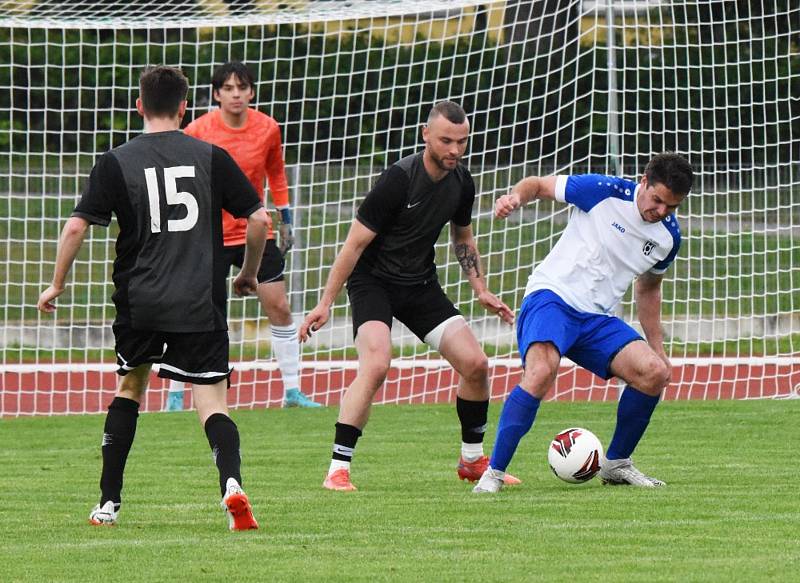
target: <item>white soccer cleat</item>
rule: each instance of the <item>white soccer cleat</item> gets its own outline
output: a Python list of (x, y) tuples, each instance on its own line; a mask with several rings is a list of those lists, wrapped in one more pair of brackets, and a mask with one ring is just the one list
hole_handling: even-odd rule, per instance
[(505, 472), (488, 467), (482, 475), (480, 479), (473, 489), (472, 493), (498, 493), (502, 488), (504, 484)]
[(229, 530), (245, 530), (258, 529), (258, 524), (252, 513), (252, 508), (246, 495), (236, 480), (231, 477), (226, 481), (226, 493), (220, 504), (221, 508), (226, 512), (229, 520)]
[(89, 523), (95, 526), (112, 526), (116, 525), (118, 514), (113, 501), (109, 500), (102, 507), (98, 503), (92, 510), (89, 517)]
[(629, 485), (648, 488), (658, 487), (667, 485), (662, 481), (645, 475), (633, 466), (631, 458), (624, 458), (626, 459), (611, 460), (604, 459), (599, 474), (602, 483), (606, 485)]

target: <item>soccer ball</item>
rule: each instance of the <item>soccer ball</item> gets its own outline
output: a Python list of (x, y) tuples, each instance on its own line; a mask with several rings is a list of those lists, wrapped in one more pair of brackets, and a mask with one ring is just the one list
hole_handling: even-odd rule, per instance
[(593, 478), (600, 471), (600, 461), (603, 455), (602, 445), (597, 437), (588, 430), (581, 428), (570, 428), (558, 433), (552, 441), (548, 450), (548, 462), (554, 474), (559, 478), (569, 483), (583, 483)]

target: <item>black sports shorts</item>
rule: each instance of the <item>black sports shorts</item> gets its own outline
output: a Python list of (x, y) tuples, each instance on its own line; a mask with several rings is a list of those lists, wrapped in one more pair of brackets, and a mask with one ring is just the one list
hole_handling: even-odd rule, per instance
[(227, 330), (209, 332), (183, 333), (134, 330), (125, 325), (113, 324), (113, 330), (116, 341), (115, 346), (118, 368), (117, 373), (123, 376), (140, 365), (148, 363), (160, 363), (159, 377), (192, 383), (200, 385), (213, 384), (228, 378), (232, 370), (228, 362), (229, 343)]
[(391, 330), (393, 317), (403, 323), (423, 342), (426, 335), (443, 322), (451, 317), (461, 315), (459, 311), (445, 294), (438, 281), (434, 279), (421, 284), (404, 286), (390, 283), (368, 274), (355, 273), (348, 279), (347, 290), (353, 314), (353, 333), (355, 338), (360, 326), (367, 321), (383, 321)]
[[(285, 258), (280, 252), (274, 239), (267, 239), (257, 277), (258, 283), (270, 283), (284, 280)], [(226, 246), (221, 257), (226, 278), (232, 265), (241, 268), (244, 260), (245, 245)]]

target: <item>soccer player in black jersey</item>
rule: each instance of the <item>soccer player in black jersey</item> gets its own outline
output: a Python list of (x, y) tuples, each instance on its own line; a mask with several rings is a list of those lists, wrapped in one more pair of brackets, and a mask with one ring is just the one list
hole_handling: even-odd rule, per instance
[(99, 157), (80, 200), (64, 228), (59, 242), (52, 285), (41, 294), (37, 308), (46, 313), (57, 309), (53, 301), (65, 291), (66, 279), (90, 225), (109, 226), (113, 212), (119, 225), (113, 274), (116, 315), (113, 327), (120, 378), (116, 395), (108, 409), (102, 444), (101, 498), (88, 518), (94, 525), (114, 525), (118, 517), (125, 464), (135, 435), (139, 405), (146, 390), (152, 363), (160, 363), (159, 376), (192, 383), (194, 402), (218, 467), (223, 509), (228, 513), (230, 530), (258, 528), (247, 497), (241, 488), (239, 432), (227, 412), (226, 395), (229, 375), (225, 277), (216, 266), (223, 254), (221, 209), (248, 220), (245, 262), (233, 285), (237, 295), (253, 294), (257, 287), (256, 277), (269, 223), (263, 205), (246, 177), (227, 153), (220, 148), (185, 135), (178, 129), (186, 109), (188, 82), (180, 70), (161, 65), (143, 70), (136, 108), (144, 119), (145, 133)]
[[(471, 227), (471, 214), (476, 186), (466, 168), (459, 164), (468, 144), (469, 124), (464, 111), (456, 102), (444, 101), (434, 105), (422, 133), (425, 144), (424, 151), (402, 159), (384, 171), (359, 208), (345, 242), (332, 267), (319, 304), (306, 317), (299, 332), (302, 341), (328, 321), (331, 306), (346, 280), (353, 316), (353, 327), (359, 359), (358, 375), (345, 393), (340, 407), (330, 468), (323, 485), (327, 489), (347, 491), (355, 489), (350, 479), (350, 464), (356, 443), (368, 419), (372, 400), (385, 378), (391, 362), (391, 329), (393, 317), (404, 323), (416, 336), (441, 353), (461, 376), (457, 394), (457, 412), (461, 423), (462, 447), (457, 471), (460, 478), (472, 481), (479, 479), (489, 462), (482, 449), (489, 399), (488, 360), (461, 314), (444, 293), (437, 280), (434, 245), (444, 225), (449, 221), (454, 252), (480, 303), (508, 323), (514, 322), (511, 309), (487, 289)], [(507, 476), (507, 483), (519, 483), (513, 476)]]

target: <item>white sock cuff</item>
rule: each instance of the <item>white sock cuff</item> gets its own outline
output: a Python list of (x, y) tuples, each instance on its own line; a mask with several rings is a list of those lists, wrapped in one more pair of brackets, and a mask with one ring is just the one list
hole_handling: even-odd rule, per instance
[(484, 456), (483, 443), (468, 443), (462, 442), (461, 451), (461, 455), (468, 461), (473, 461), (479, 458)]
[(271, 334), (273, 339), (286, 341), (295, 339), (297, 335), (297, 329), (294, 323), (287, 326), (281, 326), (271, 325)]
[(351, 462), (341, 460), (337, 460), (333, 459), (331, 462), (328, 473), (329, 476), (336, 471), (340, 469), (345, 469), (349, 471), (351, 464)]
[(333, 445), (332, 452), (339, 455), (348, 456), (352, 458), (354, 454), (354, 448), (344, 446), (334, 443)]

